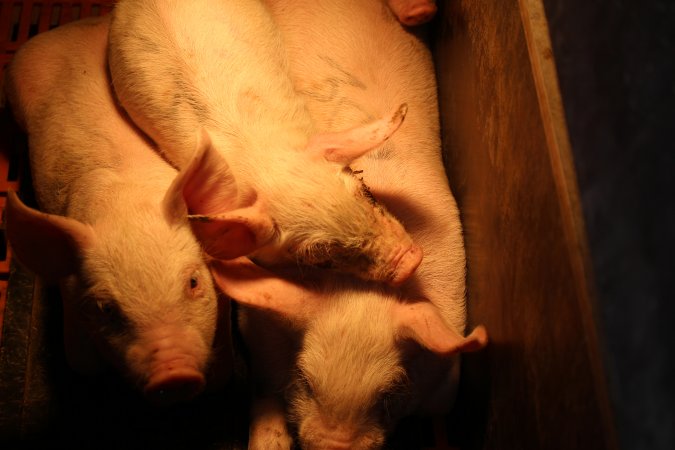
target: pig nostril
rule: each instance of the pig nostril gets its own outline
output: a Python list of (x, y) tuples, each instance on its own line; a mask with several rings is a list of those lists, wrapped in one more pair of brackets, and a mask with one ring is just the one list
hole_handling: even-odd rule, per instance
[(152, 403), (159, 406), (166, 406), (177, 403), (189, 401), (202, 392), (205, 386), (205, 380), (202, 374), (193, 369), (185, 368), (181, 370), (174, 370), (158, 374), (150, 378), (145, 387), (144, 393), (147, 399)]

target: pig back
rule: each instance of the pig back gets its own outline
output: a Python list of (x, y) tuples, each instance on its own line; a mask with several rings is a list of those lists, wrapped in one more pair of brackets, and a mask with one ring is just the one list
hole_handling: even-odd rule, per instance
[(240, 0), (225, 2), (214, 0), (183, 1), (123, 0), (116, 6), (111, 30), (109, 59), (113, 84), (122, 104), (137, 125), (152, 138), (176, 167), (182, 168), (192, 155), (196, 137), (195, 130), (201, 127), (208, 129), (217, 148), (224, 153), (237, 174), (251, 170), (247, 165), (250, 160), (261, 161), (265, 158), (252, 158), (249, 153), (272, 148), (303, 148), (312, 127), (303, 102), (296, 94), (288, 77), (285, 55), (277, 29), (264, 5), (259, 0)]
[[(138, 151), (149, 145), (120, 112), (112, 95), (107, 69), (106, 53), (109, 19), (105, 17), (88, 19), (66, 25), (36, 36), (18, 51), (7, 71), (7, 88), (9, 101), (17, 121), (28, 133), (32, 177), (37, 200), (43, 212), (66, 215), (69, 203), (79, 190), (89, 191), (86, 197), (97, 196), (97, 191), (105, 192), (109, 184), (119, 181), (118, 177), (125, 170), (126, 160), (132, 155), (135, 163), (126, 168), (145, 166), (145, 160), (162, 163), (152, 151)], [(170, 168), (162, 169), (163, 163), (155, 165), (163, 175), (171, 175)], [(86, 205), (81, 205), (81, 211), (86, 210)], [(144, 178), (151, 176), (145, 171)], [(85, 47), (79, 42), (88, 42)]]
[(405, 122), (391, 138), (377, 149), (354, 162), (351, 168), (363, 171), (361, 175), (377, 199), (400, 220), (425, 253), (422, 264), (404, 287), (407, 296), (427, 298), (439, 307), (448, 323), (461, 333), (465, 326), (465, 255), (459, 212), (449, 187), (442, 160), (435, 73), (430, 51), (417, 35), (403, 28), (383, 1), (336, 0), (266, 0), (280, 28), (289, 56), (291, 74), (297, 90), (304, 95), (313, 120), (321, 131), (333, 131), (355, 123), (367, 122), (397, 104), (406, 103), (409, 107)]

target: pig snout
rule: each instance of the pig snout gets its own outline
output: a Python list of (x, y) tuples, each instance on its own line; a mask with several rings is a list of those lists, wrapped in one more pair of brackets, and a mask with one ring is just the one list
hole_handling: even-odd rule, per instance
[(410, 247), (401, 249), (392, 260), (392, 275), (390, 279), (390, 284), (396, 286), (400, 285), (408, 279), (415, 271), (420, 264), (422, 260), (423, 253), (421, 247), (413, 244)]
[(387, 237), (388, 233), (377, 239), (374, 247), (380, 253), (375, 259), (376, 263), (371, 266), (366, 272), (365, 278), (373, 280), (382, 281), (394, 286), (400, 285), (410, 278), (422, 261), (423, 255), (422, 249), (412, 241), (403, 228), (399, 223), (392, 220), (386, 216), (380, 218), (384, 223), (384, 230), (391, 230), (391, 236)]
[(329, 427), (324, 424), (317, 429), (311, 430), (305, 430), (300, 436), (301, 446), (303, 450), (376, 450), (381, 448), (384, 444), (384, 433), (378, 429), (373, 429), (363, 432), (348, 425), (341, 425)]
[(195, 397), (204, 390), (206, 383), (204, 369), (207, 364), (208, 349), (205, 343), (198, 336), (197, 332), (190, 330), (178, 330), (172, 327), (168, 327), (146, 333), (130, 350), (128, 355), (129, 365), (140, 376), (142, 390), (147, 399), (158, 406), (163, 406), (188, 401)]
[(203, 373), (196, 368), (193, 360), (184, 358), (178, 358), (173, 360), (162, 362), (154, 368), (144, 387), (144, 393), (146, 397), (150, 402), (160, 406), (189, 401), (203, 391), (206, 383)]
[(431, 20), (437, 11), (437, 7), (434, 0), (389, 0), (389, 6), (401, 23), (407, 26), (411, 26), (420, 25)]

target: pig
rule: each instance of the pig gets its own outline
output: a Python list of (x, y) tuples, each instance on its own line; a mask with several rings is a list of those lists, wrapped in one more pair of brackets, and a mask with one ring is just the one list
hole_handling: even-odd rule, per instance
[(439, 308), (425, 298), (401, 297), (399, 292), (380, 284), (336, 276), (331, 277), (306, 270), (300, 274), (281, 276), (242, 258), (234, 261), (212, 261), (211, 266), (218, 286), (239, 304), (239, 324), (250, 354), (254, 391), (248, 449), (289, 449), (293, 447), (293, 436), (286, 424), (287, 419), (296, 431), (301, 448), (308, 450), (369, 450), (382, 448), (388, 434), (400, 418), (412, 414), (435, 414), (446, 412), (453, 403), (455, 384), (448, 385), (458, 370), (458, 354), (482, 349), (488, 341), (484, 326), (478, 326), (465, 338), (448, 324)]
[[(65, 354), (74, 371), (92, 375), (108, 367), (116, 368), (151, 402), (162, 405), (190, 400), (204, 390), (207, 379), (221, 386), (230, 375), (232, 349), (227, 337), (214, 341), (219, 318), (226, 327), (229, 304), (220, 304), (200, 244), (192, 232), (187, 214), (190, 203), (201, 202), (200, 190), (190, 187), (205, 176), (211, 146), (205, 140), (180, 174), (163, 159), (116, 105), (111, 90), (106, 61), (109, 18), (96, 18), (70, 23), (34, 37), (19, 49), (6, 72), (7, 96), (18, 124), (27, 131), (32, 179), (39, 210), (26, 206), (13, 191), (8, 193), (6, 209), (6, 234), (17, 259), (40, 277), (59, 284), (63, 301)], [(215, 356), (213, 344), (223, 347)]]
[(435, 0), (388, 0), (387, 2), (389, 7), (402, 24), (408, 26), (414, 26), (423, 24), (431, 20), (437, 11), (436, 2)]
[(376, 203), (365, 183), (351, 171), (349, 164), (389, 138), (403, 122), (407, 106), (401, 103), (361, 126), (350, 125), (330, 133), (317, 133), (302, 97), (297, 94), (288, 75), (287, 62), (279, 33), (266, 7), (258, 0), (203, 0), (193, 1), (121, 0), (115, 7), (110, 37), (109, 60), (113, 86), (120, 103), (137, 125), (155, 141), (167, 159), (178, 168), (184, 167), (195, 145), (195, 129), (205, 128), (220, 156), (212, 160), (214, 177), (221, 183), (208, 201), (190, 208), (194, 231), (204, 243), (206, 251), (215, 258), (230, 259), (246, 255), (265, 265), (308, 265), (333, 269), (366, 278), (400, 285), (412, 274), (422, 259), (422, 252), (399, 223), (385, 208)]
[(479, 325), (466, 338), (465, 255), (460, 216), (443, 167), (434, 68), (429, 50), (419, 39), (405, 30), (384, 1), (336, 0), (266, 0), (281, 31), (289, 57), (290, 73), (297, 91), (305, 95), (309, 111), (320, 130), (331, 132), (351, 123), (366, 123), (401, 101), (409, 106), (405, 123), (384, 145), (352, 162), (353, 172), (364, 178), (374, 196), (393, 212), (422, 247), (426, 257), (411, 278), (395, 290), (349, 278), (331, 279), (317, 274), (267, 271), (244, 260), (211, 264), (218, 287), (239, 303), (239, 326), (250, 353), (255, 392), (251, 410), (250, 449), (291, 448), (294, 433), (303, 449), (381, 449), (388, 432), (401, 417), (411, 414), (447, 413), (454, 401), (459, 375), (461, 353), (478, 350), (487, 344), (487, 331)]

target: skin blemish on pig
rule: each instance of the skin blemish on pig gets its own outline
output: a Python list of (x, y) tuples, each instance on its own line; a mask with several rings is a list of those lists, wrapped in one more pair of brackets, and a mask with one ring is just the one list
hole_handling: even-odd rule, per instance
[(213, 220), (213, 218), (209, 216), (203, 215), (188, 215), (188, 220), (193, 221), (204, 223), (211, 223)]
[(358, 180), (362, 181), (361, 182), (361, 192), (364, 197), (369, 201), (371, 205), (375, 206), (379, 206), (376, 199), (372, 193), (370, 189), (365, 183), (362, 178)]
[(365, 158), (369, 160), (390, 160), (394, 157), (395, 153), (395, 144), (391, 140), (387, 140), (381, 147), (365, 155)]
[[(354, 89), (361, 91), (366, 91), (369, 87), (361, 80), (348, 71), (332, 58), (326, 55), (319, 56), (331, 70), (332, 75), (318, 81), (310, 86), (306, 89), (300, 91), (301, 94), (327, 105), (331, 105), (337, 118), (339, 112), (352, 111), (352, 113), (362, 116), (364, 124), (375, 119), (359, 102), (354, 101), (352, 96), (348, 93)], [(329, 120), (326, 124), (329, 128), (336, 124), (333, 120)]]
[(319, 57), (324, 60), (327, 64), (337, 71), (342, 77), (335, 77), (334, 80), (341, 84), (347, 85), (361, 89), (366, 91), (367, 86), (360, 80), (341, 66), (340, 64), (330, 57), (326, 55), (323, 55)]
[(380, 207), (375, 197), (372, 193), (370, 189), (366, 184), (363, 177), (357, 177), (356, 175), (362, 174), (364, 170), (353, 170), (348, 166), (343, 169), (346, 173), (354, 177), (359, 182), (361, 186), (360, 191), (363, 196), (368, 200), (371, 205), (376, 207), (379, 209)]
[(401, 107), (394, 115), (391, 119), (390, 122), (392, 124), (400, 121), (402, 116), (406, 116), (404, 115), (407, 114), (408, 107), (407, 104), (403, 104)]

